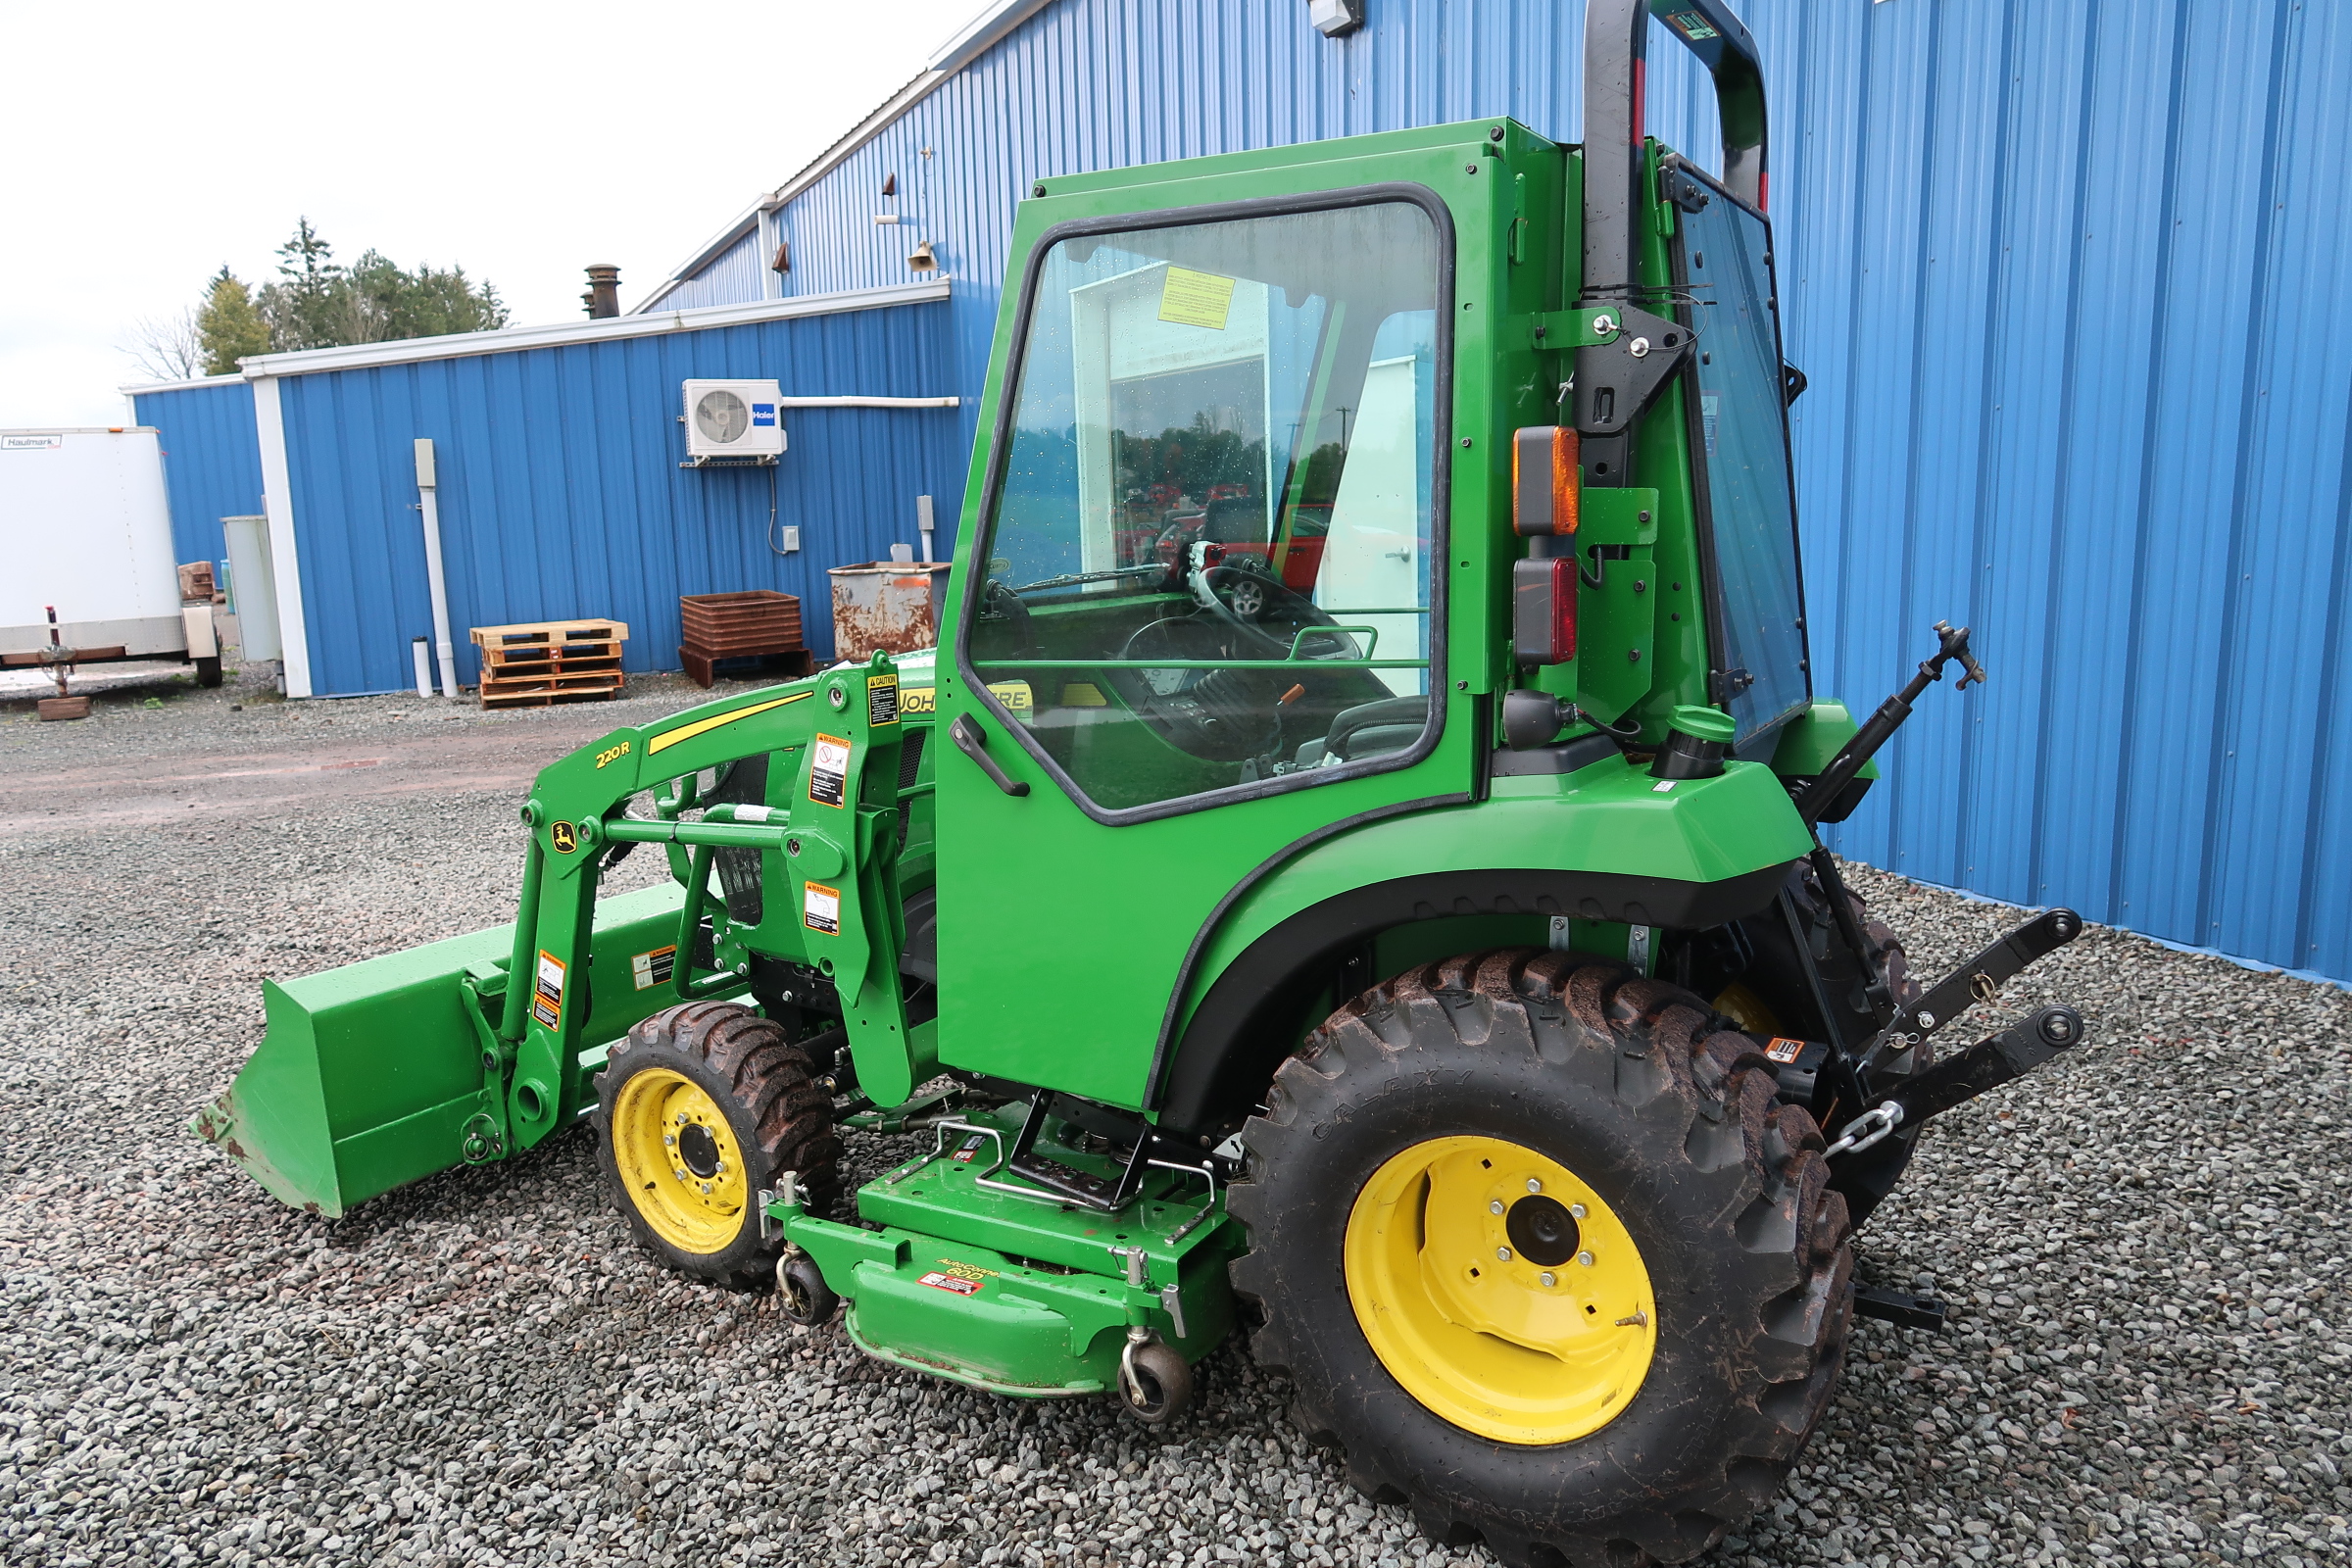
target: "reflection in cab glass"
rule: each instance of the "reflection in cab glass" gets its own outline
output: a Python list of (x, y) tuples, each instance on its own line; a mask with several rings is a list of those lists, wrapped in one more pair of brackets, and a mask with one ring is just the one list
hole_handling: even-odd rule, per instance
[(1428, 214), (1405, 203), (1077, 237), (1046, 252), (1019, 357), (1008, 451), (991, 505), (978, 613), (964, 621), (964, 654), (986, 683), (1025, 691), (1030, 707), (1015, 715), (1090, 801), (1111, 810), (1387, 758), (1400, 762), (1428, 725), (1439, 239)]

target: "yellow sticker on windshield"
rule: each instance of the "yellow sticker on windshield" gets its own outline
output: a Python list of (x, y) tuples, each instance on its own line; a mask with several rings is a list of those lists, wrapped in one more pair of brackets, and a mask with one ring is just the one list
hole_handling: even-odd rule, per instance
[(1166, 270), (1158, 319), (1223, 331), (1227, 324), (1237, 280), (1229, 277), (1196, 271), (1171, 266)]

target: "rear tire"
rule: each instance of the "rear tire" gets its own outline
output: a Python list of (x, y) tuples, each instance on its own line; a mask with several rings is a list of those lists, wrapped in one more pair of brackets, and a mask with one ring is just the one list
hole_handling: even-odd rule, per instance
[[(1905, 1172), (1925, 1127), (1917, 1124), (1900, 1130), (1861, 1154), (1841, 1156), (1835, 1169), (1834, 1188), (1845, 1198), (1852, 1222), (1858, 1228), (1890, 1193)], [(1900, 939), (1886, 922), (1872, 917), (1862, 897), (1847, 890), (1849, 906), (1896, 1008), (1907, 1007), (1919, 1000), (1925, 988), (1909, 972), (1907, 953)], [(1873, 1088), (1881, 1094), (1933, 1064), (1936, 1056), (1934, 1041), (1927, 1041), (1881, 1063), (1873, 1075)], [(1831, 919), (1828, 901), (1809, 867), (1792, 890), (1801, 916), (1826, 924)]]
[[(1231, 1266), (1236, 1292), (1265, 1313), (1252, 1352), (1294, 1380), (1298, 1423), (1347, 1451), (1350, 1481), (1374, 1498), (1408, 1501), (1425, 1534), (1447, 1543), (1478, 1535), (1507, 1563), (1635, 1564), (1690, 1560), (1771, 1498), (1831, 1400), (1852, 1309), (1849, 1228), (1808, 1112), (1777, 1104), (1767, 1059), (1696, 998), (1611, 961), (1572, 953), (1505, 950), (1448, 959), (1381, 984), (1336, 1012), (1277, 1073), (1266, 1112), (1245, 1126), (1250, 1177), (1231, 1191), (1230, 1210), (1248, 1225), (1252, 1250)], [(1516, 1194), (1540, 1190), (1508, 1162), (1519, 1159), (1583, 1232), (1553, 1213), (1520, 1215)], [(1479, 1292), (1511, 1333), (1463, 1329), (1460, 1303)], [(1432, 1315), (1412, 1303), (1414, 1249), (1430, 1295), (1449, 1298)], [(1384, 1284), (1366, 1285), (1366, 1247), (1389, 1259)], [(1491, 1254), (1482, 1283), (1468, 1284), (1467, 1259)], [(1475, 1244), (1455, 1257), (1439, 1251), (1448, 1234)], [(1378, 1199), (1389, 1217), (1366, 1230), (1365, 1204)], [(1610, 1332), (1651, 1340), (1627, 1353)], [(1414, 1189), (1416, 1150), (1434, 1151)]]
[(814, 1084), (806, 1053), (788, 1041), (781, 1026), (737, 1003), (697, 1002), (667, 1008), (639, 1022), (611, 1056), (598, 1081), (599, 1162), (614, 1200), (640, 1244), (676, 1271), (733, 1288), (757, 1288), (771, 1281), (783, 1239), (763, 1237), (759, 1199), (786, 1171), (796, 1171), (807, 1211), (822, 1216), (837, 1194), (840, 1142), (832, 1122), (832, 1099)]
[(221, 658), (216, 657), (199, 657), (192, 662), (197, 684), (202, 688), (217, 688), (222, 683), (223, 669)]

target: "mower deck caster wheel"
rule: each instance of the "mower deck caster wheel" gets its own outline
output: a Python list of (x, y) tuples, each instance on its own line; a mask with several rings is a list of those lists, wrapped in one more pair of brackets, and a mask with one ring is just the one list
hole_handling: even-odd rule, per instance
[(1161, 1425), (1173, 1419), (1189, 1406), (1196, 1391), (1193, 1369), (1179, 1352), (1162, 1341), (1133, 1333), (1121, 1356), (1118, 1384), (1127, 1412), (1148, 1425)]
[(793, 1252), (779, 1259), (776, 1272), (780, 1313), (789, 1322), (802, 1328), (818, 1328), (829, 1322), (839, 1308), (839, 1298), (826, 1283), (816, 1263), (805, 1253)]

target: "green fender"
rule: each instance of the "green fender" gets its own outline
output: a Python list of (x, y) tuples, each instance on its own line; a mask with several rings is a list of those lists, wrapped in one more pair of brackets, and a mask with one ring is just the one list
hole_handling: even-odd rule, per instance
[(1343, 824), (1266, 863), (1211, 915), (1180, 974), (1153, 1065), (1151, 1104), (1164, 1124), (1186, 1131), (1212, 1131), (1247, 1111), (1293, 1039), (1304, 1005), (1328, 983), (1340, 956), (1377, 932), (1416, 920), (1466, 914), (1560, 915), (1687, 929), (1720, 924), (1763, 908), (1812, 842), (1776, 773), (1763, 764), (1733, 762), (1716, 778), (1667, 782), (1613, 758), (1567, 775), (1496, 778), (1487, 800)]

